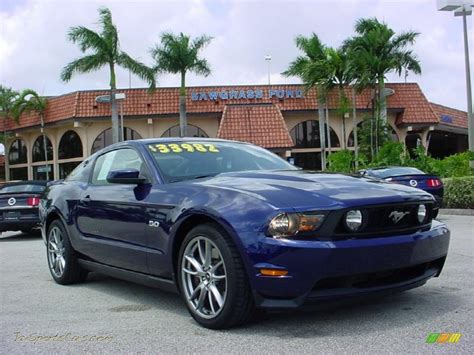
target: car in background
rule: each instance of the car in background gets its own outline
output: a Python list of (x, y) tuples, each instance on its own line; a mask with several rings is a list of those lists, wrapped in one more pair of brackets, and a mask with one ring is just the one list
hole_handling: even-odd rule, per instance
[(46, 188), (47, 181), (21, 181), (7, 183), (1, 186), (0, 191), (0, 232), (11, 231), (21, 231), (25, 233), (31, 232), (35, 228), (39, 227), (39, 219), (38, 208), (41, 196)]
[(436, 217), (442, 204), (444, 189), (442, 181), (438, 176), (427, 174), (417, 168), (396, 166), (390, 166), (388, 167), (382, 167), (360, 170), (359, 173), (364, 176), (377, 178), (392, 183), (396, 183), (421, 189), (431, 194), (435, 197), (436, 203), (434, 207), (435, 208), (433, 217)]
[(450, 232), (446, 225), (432, 219), (433, 196), (421, 190), (366, 177), (299, 170), (272, 152), (250, 144), (216, 139), (170, 138), (127, 141), (110, 145), (85, 160), (63, 181), (48, 186), (40, 205), (40, 213), (48, 266), (52, 277), (57, 283), (66, 285), (85, 281), (88, 272), (99, 272), (120, 278), (179, 292), (191, 315), (199, 324), (209, 328), (227, 328), (246, 322), (255, 308), (272, 309), (289, 309), (334, 299), (402, 291), (423, 285), (429, 278), (440, 276), (448, 250)]

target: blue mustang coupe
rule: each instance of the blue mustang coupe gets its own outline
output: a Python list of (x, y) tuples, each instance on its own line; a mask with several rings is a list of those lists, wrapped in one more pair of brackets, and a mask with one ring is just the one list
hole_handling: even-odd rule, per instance
[(446, 226), (432, 219), (434, 197), (422, 190), (364, 177), (301, 171), (269, 151), (249, 144), (215, 139), (191, 138), (170, 138), (131, 141), (115, 144), (98, 152), (80, 164), (65, 180), (49, 186), (40, 207), (43, 237), (47, 247), (47, 260), (53, 279), (62, 285), (84, 281), (89, 271), (100, 272), (120, 278), (179, 292), (194, 319), (207, 328), (225, 328), (240, 324), (247, 320), (255, 308), (286, 309), (328, 300), (406, 290), (423, 285), (427, 280), (440, 274), (447, 255), (450, 233)]

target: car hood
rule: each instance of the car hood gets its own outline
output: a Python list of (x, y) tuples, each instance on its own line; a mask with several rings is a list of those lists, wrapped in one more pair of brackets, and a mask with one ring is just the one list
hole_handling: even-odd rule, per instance
[(265, 201), (278, 208), (294, 208), (299, 210), (307, 208), (319, 208), (330, 209), (366, 205), (407, 202), (434, 199), (431, 195), (421, 190), (401, 185), (387, 183), (377, 179), (339, 174), (323, 173), (295, 170), (286, 171), (238, 172), (220, 174), (214, 177), (194, 181), (194, 183), (211, 188), (230, 190), (246, 194)]

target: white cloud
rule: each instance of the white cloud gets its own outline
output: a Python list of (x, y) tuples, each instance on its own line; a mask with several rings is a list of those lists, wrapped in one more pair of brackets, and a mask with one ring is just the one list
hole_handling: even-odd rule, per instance
[[(267, 82), (267, 64), (264, 59), (266, 54), (271, 54), (271, 82), (299, 82), (295, 79), (283, 78), (280, 74), (297, 54), (293, 40), (296, 35), (316, 32), (327, 45), (336, 46), (353, 33), (353, 25), (358, 18), (376, 16), (385, 21), (397, 31), (414, 29), (421, 34), (414, 48), (422, 63), (424, 73), (418, 77), (410, 74), (408, 81), (418, 81), (430, 100), (465, 110), (465, 86), (461, 20), (450, 13), (437, 12), (435, 2), (430, 0), (407, 1), (263, 1), (142, 1), (58, 1), (23, 0), (18, 3), (8, 1), (0, 7), (0, 83), (19, 89), (30, 87), (44, 94), (55, 95), (82, 89), (106, 88), (108, 84), (108, 74), (105, 69), (92, 74), (76, 76), (70, 83), (64, 84), (58, 79), (61, 68), (68, 62), (80, 55), (79, 49), (65, 38), (68, 28), (77, 24), (94, 28), (97, 20), (97, 8), (102, 5), (110, 7), (119, 30), (122, 48), (133, 56), (151, 65), (149, 50), (153, 44), (158, 42), (160, 33), (167, 30), (188, 33), (194, 36), (204, 33), (214, 36), (214, 40), (204, 53), (214, 70), (209, 78), (189, 76), (188, 85), (262, 84)], [(166, 75), (159, 78), (160, 86), (176, 86), (180, 82), (176, 76)], [(118, 86), (128, 87), (128, 72), (118, 70)], [(145, 86), (140, 80), (132, 77), (132, 86)], [(474, 36), (471, 17), (469, 21), (471, 43)], [(391, 75), (389, 79), (399, 81), (404, 79)]]

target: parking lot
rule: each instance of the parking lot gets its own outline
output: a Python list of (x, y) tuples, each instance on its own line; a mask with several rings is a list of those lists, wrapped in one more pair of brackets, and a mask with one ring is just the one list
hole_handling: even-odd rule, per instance
[[(16, 233), (4, 233), (0, 240), (0, 288), (1, 292), (0, 347), (2, 353), (92, 352), (113, 353), (123, 352), (146, 353), (152, 352), (175, 353), (191, 352), (196, 353), (284, 353), (307, 352), (339, 353), (394, 352), (400, 353), (441, 352), (466, 353), (473, 348), (474, 290), (473, 256), (474, 216), (445, 216), (439, 218), (449, 225), (452, 231), (450, 250), (445, 268), (440, 278), (431, 280), (423, 287), (385, 298), (358, 303), (350, 303), (326, 306), (310, 311), (261, 315), (252, 323), (240, 328), (223, 331), (212, 331), (199, 327), (188, 314), (180, 298), (176, 295), (95, 274), (90, 275), (87, 283), (71, 286), (61, 286), (54, 283), (48, 271), (44, 245), (39, 235), (24, 235)], [(453, 332), (463, 334), (458, 344), (426, 344), (426, 336), (434, 333)]]

